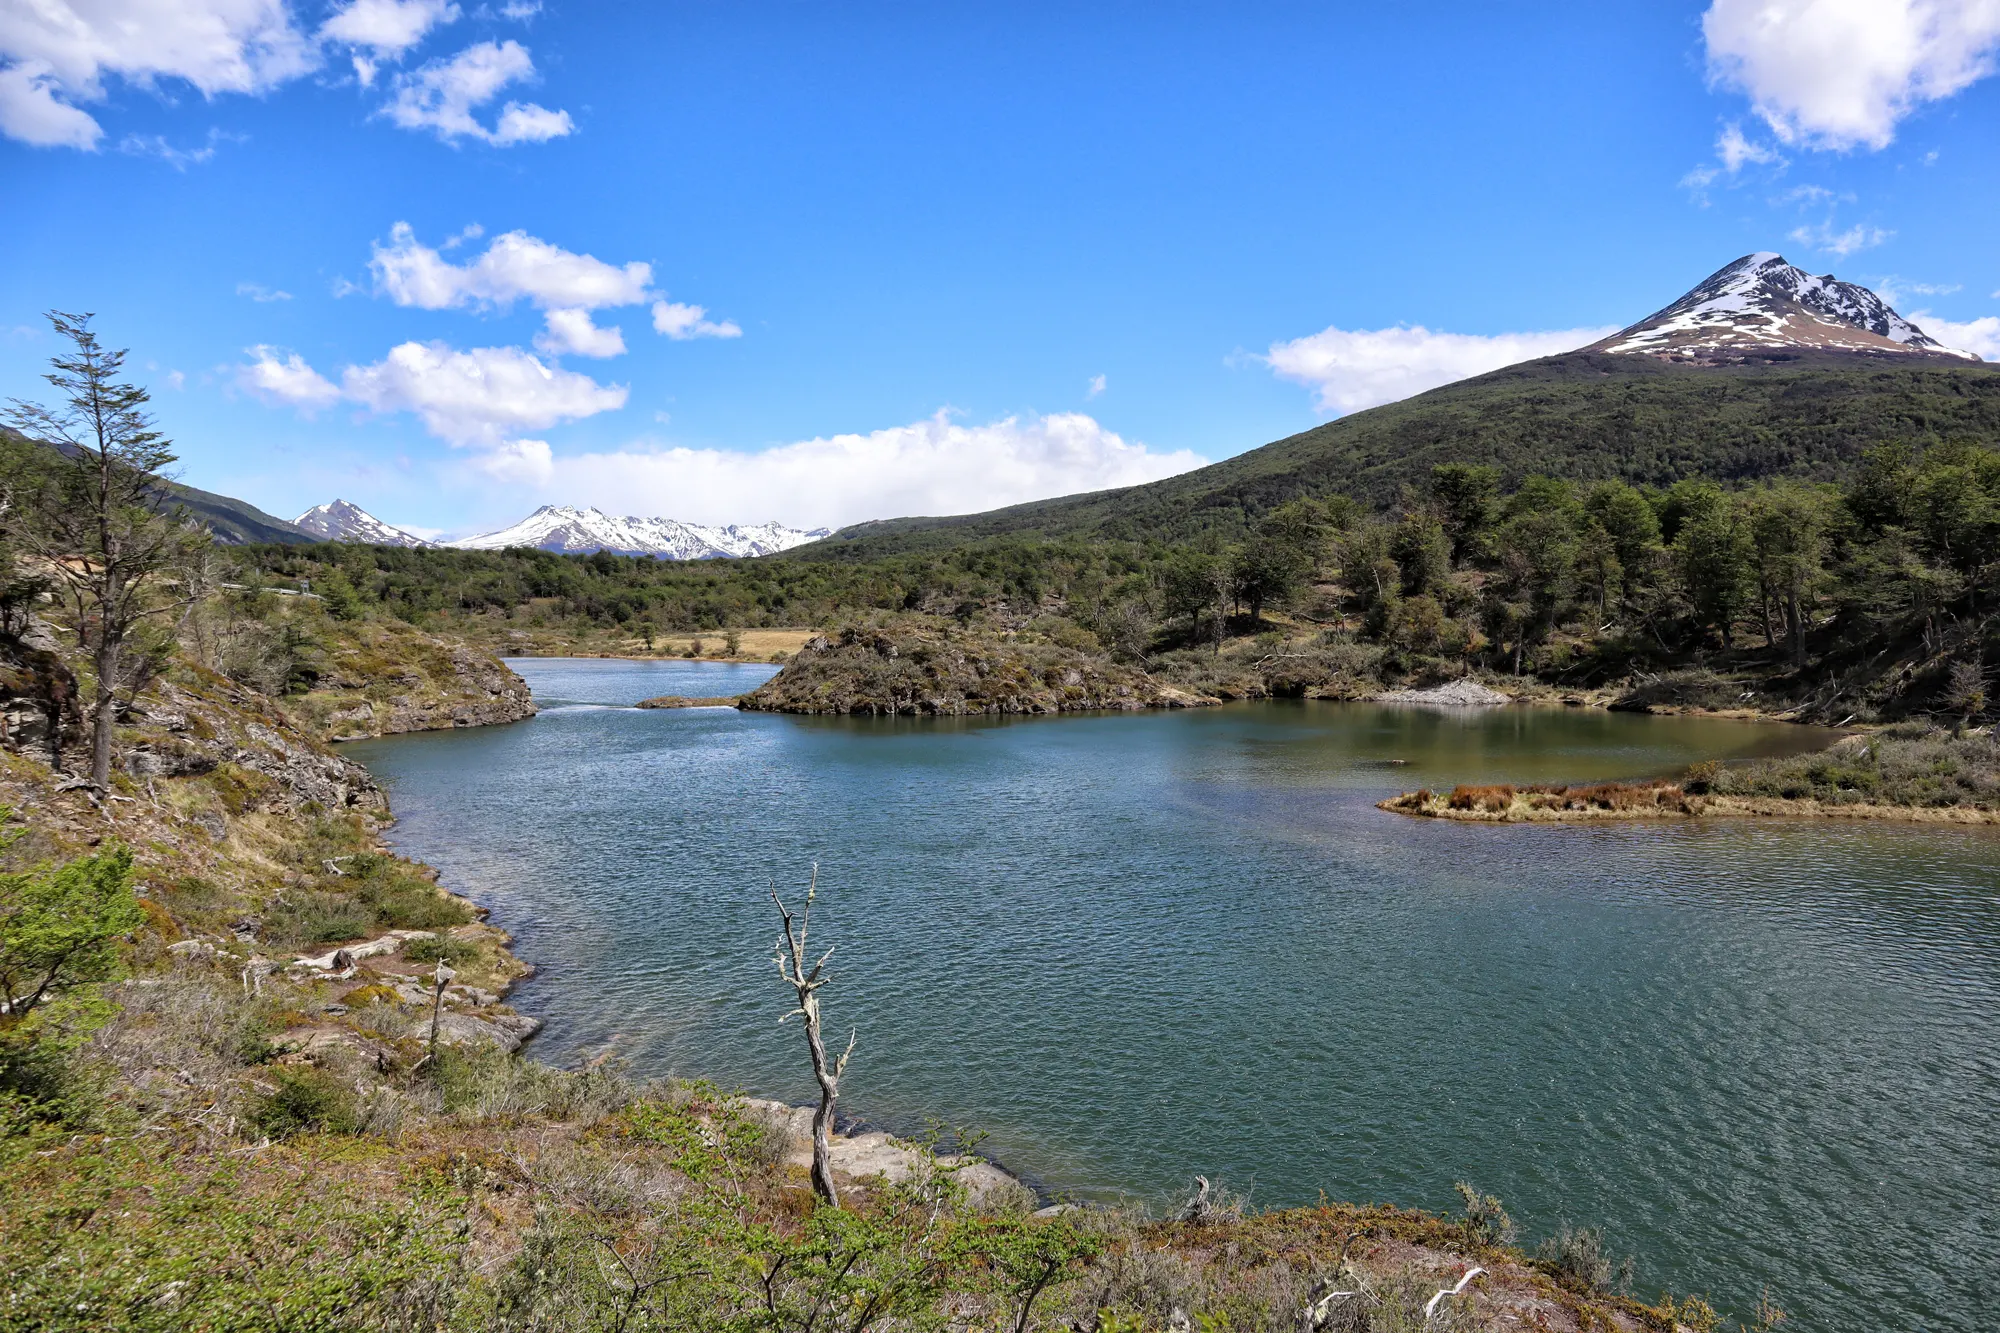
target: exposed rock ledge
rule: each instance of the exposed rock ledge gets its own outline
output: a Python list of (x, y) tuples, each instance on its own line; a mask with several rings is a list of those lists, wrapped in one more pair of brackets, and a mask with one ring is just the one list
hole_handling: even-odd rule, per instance
[(527, 683), (493, 655), (457, 641), (432, 636), (398, 621), (376, 621), (359, 624), (330, 648), (330, 667), (294, 709), (327, 740), (349, 740), (419, 731), (490, 725), (525, 719), (538, 711)]
[[(920, 1150), (880, 1130), (853, 1135), (834, 1134), (830, 1141), (830, 1163), (837, 1177), (864, 1185), (873, 1178), (896, 1184), (911, 1178), (922, 1161)], [(792, 1106), (773, 1100), (746, 1098), (741, 1101), (747, 1116), (778, 1137), (783, 1147), (782, 1164), (804, 1170), (811, 1169), (813, 1108)], [(940, 1156), (937, 1160), (943, 1165), (956, 1168), (956, 1179), (968, 1192), (969, 1201), (976, 1207), (991, 1208), (1030, 1197), (1028, 1189), (1013, 1176), (989, 1162), (973, 1157)]]
[(1425, 689), (1405, 689), (1385, 692), (1372, 696), (1375, 702), (1461, 707), (1479, 707), (1505, 705), (1514, 702), (1512, 697), (1467, 678), (1453, 681)]

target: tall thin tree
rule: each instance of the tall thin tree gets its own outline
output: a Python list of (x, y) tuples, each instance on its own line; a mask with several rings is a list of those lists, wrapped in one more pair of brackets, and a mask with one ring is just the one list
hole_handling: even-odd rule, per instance
[(53, 357), (47, 379), (63, 396), (55, 407), (15, 400), (4, 416), (9, 425), (54, 447), (61, 459), (40, 476), (33, 496), (15, 497), (11, 512), (20, 548), (44, 562), (71, 618), (78, 643), (96, 675), (88, 710), (91, 727), (90, 783), (100, 796), (109, 790), (115, 716), (158, 667), (157, 646), (141, 642), (144, 622), (177, 611), (179, 601), (163, 597), (157, 577), (195, 535), (167, 512), (170, 501), (160, 473), (176, 456), (146, 410), (149, 392), (120, 378), (127, 352), (105, 350), (90, 327), (93, 315), (50, 311), (47, 318), (74, 351)]
[(808, 939), (811, 908), (816, 897), (817, 863), (813, 865), (804, 907), (796, 919), (771, 887), (771, 897), (783, 922), (783, 933), (776, 945), (776, 962), (782, 981), (794, 989), (798, 1006), (779, 1019), (781, 1023), (797, 1016), (802, 1019), (814, 1075), (820, 1090), (820, 1100), (814, 1116), (811, 1179), (815, 1192), (827, 1204), (838, 1208), (839, 1199), (830, 1164), (830, 1144), (840, 1080), (856, 1045), (853, 1032), (845, 1050), (836, 1060), (829, 1061), (822, 1041), (822, 1017), (817, 992), (830, 980), (823, 968), (834, 950), (828, 949), (808, 965)]

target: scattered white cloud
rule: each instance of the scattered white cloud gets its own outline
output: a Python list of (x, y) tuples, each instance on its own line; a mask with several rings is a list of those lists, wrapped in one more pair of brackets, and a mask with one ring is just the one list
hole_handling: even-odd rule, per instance
[(269, 345), (257, 345), (246, 350), (254, 361), (236, 368), (235, 380), (239, 388), (270, 405), (295, 407), (310, 413), (338, 401), (342, 393), (337, 386), (313, 369), (295, 352), (286, 355), (283, 350)]
[(291, 293), (282, 290), (274, 289), (252, 282), (241, 282), (235, 287), (236, 295), (245, 296), (258, 303), (266, 303), (288, 301), (294, 299)]
[(1093, 399), (1104, 393), (1107, 386), (1107, 376), (1101, 373), (1090, 378), (1087, 386), (1086, 399)]
[[(227, 93), (259, 95), (321, 68), (329, 52), (345, 50), (363, 87), (373, 86), (382, 65), (400, 60), (433, 32), (460, 17), (455, 0), (343, 0), (313, 32), (297, 26), (292, 0), (12, 0), (0, 5), (0, 134), (32, 145), (96, 150), (105, 131), (87, 107), (106, 99), (112, 78), (171, 97), (167, 84), (185, 84), (211, 99)], [(530, 53), (517, 42), (483, 42), (398, 78), (383, 114), (402, 127), (432, 131), (448, 142), (469, 138), (497, 146), (548, 141), (575, 132), (569, 113), (515, 100), (501, 105), (488, 127), (477, 114), (508, 87), (535, 77)], [(214, 149), (174, 149), (158, 138), (133, 134), (120, 143), (128, 151), (152, 152), (180, 165), (205, 159)], [(539, 5), (505, 5), (503, 17), (530, 18)]]
[(509, 0), (498, 8), (499, 17), (518, 22), (524, 22), (540, 14), (543, 8), (541, 0)]
[(2000, 39), (2000, 5), (1990, 0), (1713, 0), (1702, 21), (1711, 82), (1743, 92), (1780, 142), (1821, 149), (1884, 148), (1892, 141), (1899, 122), (1924, 104), (1951, 96), (1991, 72)]
[(1909, 313), (1908, 318), (1932, 337), (1951, 348), (1974, 353), (1986, 361), (2000, 361), (2000, 316), (1987, 316), (1964, 322), (1952, 321), (1935, 316), (1926, 310)]
[(1914, 296), (1939, 296), (1955, 294), (1963, 289), (1962, 284), (1941, 284), (1905, 282), (1891, 274), (1881, 278), (1873, 284), (1873, 289), (1880, 298), (1893, 307), (1902, 309), (1906, 300)]
[(1743, 134), (1739, 124), (1732, 122), (1725, 126), (1719, 135), (1715, 147), (1718, 161), (1700, 165), (1690, 170), (1681, 180), (1681, 187), (1693, 190), (1705, 207), (1707, 201), (1706, 190), (1720, 180), (1736, 178), (1747, 165), (1772, 165), (1780, 169), (1787, 165), (1787, 160), (1772, 147), (1752, 141)]
[(1805, 184), (1793, 188), (1772, 200), (1773, 207), (1797, 203), (1801, 208), (1838, 202), (1856, 203), (1856, 196), (1848, 192), (1837, 193), (1829, 188), (1813, 184)]
[[(393, 226), (389, 245), (375, 244), (370, 264), (377, 289), (399, 305), (427, 309), (507, 307), (522, 299), (540, 309), (590, 310), (644, 303), (651, 295), (652, 267), (640, 261), (618, 266), (568, 251), (518, 230), (496, 237), (478, 258), (459, 266), (416, 240), (409, 224), (400, 221)], [(460, 237), (475, 237), (480, 233), (469, 228)]]
[(313, 43), (294, 26), (286, 0), (184, 0), (170, 5), (151, 0), (39, 0), (0, 6), (0, 133), (36, 146), (95, 149), (104, 131), (83, 105), (104, 100), (108, 77), (150, 87), (168, 81), (185, 82), (210, 99), (222, 93), (261, 93), (312, 70), (319, 59)]
[(546, 442), (522, 434), (624, 407), (630, 391), (626, 386), (601, 384), (582, 374), (547, 364), (518, 346), (457, 349), (441, 342), (408, 342), (398, 345), (377, 363), (345, 366), (338, 385), (306, 364), (299, 355), (265, 345), (248, 349), (253, 361), (235, 368), (237, 385), (267, 403), (312, 411), (344, 400), (379, 414), (413, 413), (435, 439), (472, 451), (476, 468), (510, 481), (533, 480), (546, 474), (551, 452)]
[(625, 386), (600, 384), (583, 374), (548, 365), (519, 347), (497, 347), (457, 350), (441, 342), (410, 342), (397, 345), (380, 362), (346, 368), (342, 377), (342, 396), (381, 414), (408, 410), (418, 416), (431, 434), (454, 445), (502, 448), (522, 430), (537, 430), (624, 407), (629, 391)]
[(674, 340), (684, 340), (707, 337), (722, 338), (736, 338), (742, 336), (742, 329), (732, 321), (712, 322), (706, 319), (706, 310), (702, 306), (659, 300), (654, 303), (651, 311), (653, 325), (656, 331)]
[(184, 372), (177, 370), (173, 370), (167, 373), (165, 380), (168, 387), (176, 392), (184, 390), (186, 381), (186, 376)]
[(619, 513), (665, 513), (699, 522), (780, 521), (802, 526), (837, 525), (887, 516), (974, 512), (1029, 500), (1157, 480), (1207, 463), (1190, 451), (1158, 452), (1120, 437), (1086, 414), (1019, 415), (980, 425), (963, 425), (947, 410), (908, 425), (790, 443), (752, 452), (687, 448), (633, 449), (554, 458), (541, 495), (550, 500), (597, 505)]
[(1934, 149), (1925, 153), (1920, 160), (1920, 164), (1926, 167), (1933, 166), (1939, 160), (1940, 154), (1940, 150)]
[(1573, 350), (1617, 332), (1616, 326), (1551, 331), (1474, 335), (1434, 331), (1419, 325), (1382, 329), (1346, 331), (1335, 326), (1299, 339), (1273, 344), (1262, 360), (1283, 378), (1311, 387), (1321, 412), (1345, 413), (1398, 400), (1437, 386), (1527, 360)]
[(577, 308), (551, 309), (545, 314), (546, 328), (534, 339), (536, 348), (552, 356), (573, 354), (597, 358), (608, 358), (623, 355), (627, 349), (620, 329), (615, 326), (605, 328), (594, 324), (589, 310)]
[(1824, 253), (1840, 258), (1880, 245), (1894, 236), (1894, 231), (1858, 223), (1843, 230), (1837, 230), (1830, 220), (1798, 227), (1788, 234), (1790, 239)]
[(1726, 125), (1718, 139), (1716, 150), (1723, 169), (1734, 175), (1746, 165), (1761, 165), (1779, 163), (1784, 160), (1775, 148), (1751, 141), (1743, 134), (1739, 125), (1733, 122)]
[(334, 12), (319, 29), (320, 39), (351, 47), (351, 56), (358, 80), (364, 86), (371, 85), (381, 63), (397, 59), (421, 42), (432, 29), (455, 21), (459, 15), (458, 6), (449, 0), (354, 0)]
[(214, 157), (219, 143), (225, 139), (241, 141), (242, 136), (226, 135), (216, 128), (210, 128), (202, 146), (193, 148), (179, 148), (161, 135), (126, 134), (119, 142), (118, 150), (128, 155), (157, 157), (183, 173), (190, 166), (207, 162)]
[(512, 39), (500, 44), (490, 41), (474, 44), (449, 59), (436, 60), (396, 79), (394, 95), (382, 113), (404, 129), (428, 129), (449, 143), (466, 137), (497, 146), (546, 141), (574, 133), (574, 123), (566, 111), (551, 110), (537, 104), (508, 101), (489, 130), (473, 113), (496, 99), (507, 86), (533, 79), (535, 70), (528, 50)]

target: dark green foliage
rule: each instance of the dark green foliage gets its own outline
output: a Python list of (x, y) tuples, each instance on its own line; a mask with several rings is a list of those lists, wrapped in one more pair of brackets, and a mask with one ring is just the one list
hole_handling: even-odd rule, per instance
[(359, 1122), (354, 1091), (331, 1072), (312, 1066), (298, 1066), (278, 1069), (275, 1074), (276, 1087), (259, 1101), (252, 1113), (252, 1120), (273, 1138), (281, 1139), (305, 1132), (352, 1133)]

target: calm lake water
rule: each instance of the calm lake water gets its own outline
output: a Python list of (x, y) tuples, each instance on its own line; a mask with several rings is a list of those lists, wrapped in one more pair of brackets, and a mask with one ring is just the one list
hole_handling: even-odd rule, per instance
[(1565, 1221), (1603, 1226), (1613, 1250), (1638, 1256), (1639, 1293), (1703, 1291), (1742, 1314), (1767, 1285), (1799, 1329), (1990, 1329), (2000, 1223), (2000, 838), (1987, 831), (1813, 823), (1499, 827), (1410, 820), (1371, 808), (1393, 790), (1461, 781), (1575, 780), (1654, 775), (1702, 758), (1799, 750), (1826, 740), (1799, 727), (1516, 708), (1461, 714), (1362, 705), (1269, 703), (1172, 713), (991, 721), (825, 719), (612, 707), (655, 694), (737, 694), (771, 667), (520, 659), (546, 712), (517, 725), (400, 737), (347, 748), (388, 783), (400, 818), (394, 841), (493, 911), (543, 973), (513, 998), (549, 1024), (534, 1049), (559, 1063), (611, 1045), (643, 1072), (698, 1074), (758, 1094), (805, 1100), (811, 1080), (772, 967), (771, 879), (796, 898), (812, 860), (822, 867), (816, 933), (839, 948), (825, 1001), (832, 1023), (861, 1033), (842, 1106), (890, 1128), (940, 1120), (988, 1131), (991, 1155), (1052, 1191), (1163, 1202), (1201, 1171), (1271, 1206), (1336, 1197), (1447, 1209), (1458, 1178), (1501, 1196), (1531, 1241)]

